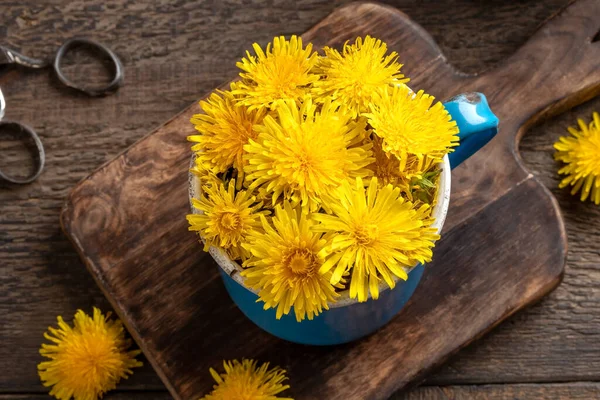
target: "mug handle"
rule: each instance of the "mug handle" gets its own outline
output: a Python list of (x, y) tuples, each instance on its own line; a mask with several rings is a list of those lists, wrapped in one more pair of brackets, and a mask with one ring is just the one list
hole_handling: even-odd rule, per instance
[(490, 108), (486, 98), (482, 93), (474, 92), (457, 95), (444, 103), (445, 108), (456, 122), (459, 129), (459, 135), (460, 141), (459, 146), (455, 147), (453, 152), (448, 153), (451, 169), (453, 169), (471, 156), (488, 143), (497, 134), (499, 121)]

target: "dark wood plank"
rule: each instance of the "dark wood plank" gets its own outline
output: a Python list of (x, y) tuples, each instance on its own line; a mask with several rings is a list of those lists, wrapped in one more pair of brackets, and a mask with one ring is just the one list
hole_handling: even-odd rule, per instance
[[(102, 398), (105, 400), (171, 400), (172, 398), (168, 392), (164, 391), (156, 391), (146, 392), (142, 391), (138, 392), (132, 391), (114, 391), (107, 394)], [(45, 394), (12, 394), (4, 395), (0, 394), (0, 400), (46, 400), (50, 397)]]
[[(194, 241), (185, 237), (185, 224), (179, 218), (188, 203), (185, 194), (188, 151), (182, 146), (194, 105), (100, 169), (73, 190), (62, 215), (63, 226), (92, 273), (175, 398), (196, 398), (207, 390), (207, 383), (197, 379), (201, 372), (234, 349), (243, 348), (248, 357), (275, 360), (293, 372), (294, 391), (300, 398), (318, 398), (326, 391), (330, 398), (383, 398), (425, 376), (427, 372), (510, 315), (553, 289), (561, 281), (566, 254), (565, 233), (556, 202), (545, 188), (525, 169), (516, 155), (516, 145), (527, 125), (600, 93), (600, 72), (595, 45), (589, 39), (599, 27), (591, 16), (600, 12), (600, 4), (587, 0), (577, 2), (542, 28), (523, 48), (494, 71), (475, 77), (457, 74), (445, 61), (432, 39), (401, 12), (370, 3), (342, 7), (303, 36), (318, 45), (335, 45), (368, 33), (383, 39), (394, 49), (402, 49), (406, 58), (414, 62), (407, 72), (414, 84), (442, 97), (468, 89), (485, 91), (503, 123), (501, 135), (471, 162), (456, 171), (453, 189), (455, 197), (445, 235), (413, 301), (389, 326), (361, 342), (330, 349), (305, 348), (282, 342), (257, 330), (231, 306), (216, 275), (214, 263), (205, 254), (194, 255)], [(169, 202), (156, 202), (167, 195)], [(436, 334), (441, 325), (445, 335)], [(543, 94), (533, 91), (544, 86)]]
[(560, 384), (547, 384), (543, 385), (535, 384), (511, 385), (490, 385), (466, 386), (422, 387), (414, 390), (406, 394), (395, 396), (390, 400), (508, 400), (595, 400), (600, 399), (600, 383), (596, 382), (581, 382), (583, 383)]
[[(75, 253), (58, 228), (58, 215), (62, 202), (71, 186), (163, 121), (235, 73), (234, 61), (254, 40), (263, 43), (276, 34), (302, 32), (329, 13), (340, 2), (318, 1), (285, 1), (263, 4), (188, 2), (186, 7), (161, 7), (132, 1), (100, 2), (65, 1), (29, 2), (3, 2), (0, 20), (0, 40), (37, 57), (49, 53), (52, 46), (75, 34), (91, 35), (115, 47), (126, 62), (126, 83), (117, 96), (91, 100), (74, 95), (51, 83), (46, 73), (13, 73), (0, 77), (0, 83), (9, 103), (8, 117), (29, 123), (39, 130), (48, 150), (49, 165), (38, 183), (21, 188), (0, 187), (0, 277), (0, 307), (5, 318), (0, 326), (0, 341), (9, 345), (0, 347), (0, 389), (41, 390), (35, 370), (42, 333), (58, 314), (72, 315), (77, 308), (109, 307)], [(534, 130), (522, 141), (522, 155), (528, 165), (558, 197), (566, 220), (570, 246), (567, 272), (564, 283), (538, 306), (516, 316), (489, 336), (458, 355), (455, 361), (438, 373), (441, 382), (470, 382), (574, 379), (578, 376), (600, 380), (600, 322), (598, 318), (600, 295), (593, 282), (597, 282), (600, 256), (593, 246), (600, 238), (592, 222), (600, 220), (596, 207), (578, 204), (566, 192), (557, 190), (551, 143), (578, 117), (600, 107), (597, 101)], [(513, 53), (535, 30), (537, 25), (565, 4), (566, 0), (521, 3), (500, 1), (483, 2), (447, 1), (426, 4), (404, 1), (391, 1), (426, 28), (434, 37), (452, 64), (466, 71), (480, 71)], [(163, 387), (148, 367), (121, 385), (125, 387)], [(22, 163), (25, 155), (1, 151), (0, 163)]]
[[(390, 400), (502, 400), (515, 399), (526, 400), (530, 399), (559, 400), (594, 400), (600, 398), (600, 382), (578, 382), (563, 384), (533, 384), (499, 385), (455, 386), (434, 387), (424, 386), (403, 394), (393, 396)], [(173, 399), (168, 392), (128, 392), (117, 391), (106, 394), (104, 400), (168, 400)], [(0, 394), (0, 400), (38, 400), (47, 399), (48, 395), (36, 394), (24, 394), (20, 395), (12, 394)]]

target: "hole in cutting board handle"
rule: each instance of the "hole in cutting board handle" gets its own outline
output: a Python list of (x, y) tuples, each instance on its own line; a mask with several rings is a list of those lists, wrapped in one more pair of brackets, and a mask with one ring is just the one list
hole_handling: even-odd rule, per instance
[(592, 38), (591, 43), (595, 43), (599, 41), (600, 41), (600, 28)]

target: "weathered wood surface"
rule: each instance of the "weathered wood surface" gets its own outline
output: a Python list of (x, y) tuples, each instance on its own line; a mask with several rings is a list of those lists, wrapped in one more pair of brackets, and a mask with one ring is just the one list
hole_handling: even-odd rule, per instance
[[(556, 384), (520, 384), (490, 385), (429, 387), (424, 386), (404, 394), (395, 395), (389, 400), (513, 400), (517, 399), (522, 400), (528, 399), (537, 400), (594, 400), (600, 398), (600, 383), (594, 382), (580, 382), (576, 383)], [(173, 399), (167, 391), (157, 392), (126, 392), (116, 391), (105, 396), (105, 400), (168, 400)], [(0, 400), (38, 400), (47, 399), (49, 396), (38, 394), (29, 394), (27, 395), (0, 395)]]
[[(0, 304), (2, 311), (0, 358), (0, 392), (41, 391), (35, 371), (42, 332), (58, 314), (71, 315), (79, 307), (88, 309), (95, 304), (108, 309), (108, 305), (57, 226), (59, 209), (70, 187), (93, 170), (208, 90), (235, 74), (234, 61), (254, 40), (264, 43), (275, 34), (301, 33), (329, 13), (336, 4), (328, 2), (282, 2), (241, 6), (229, 3), (190, 2), (184, 7), (152, 6), (137, 2), (71, 2), (67, 5), (23, 1), (17, 3), (3, 2), (0, 17), (0, 37), (2, 44), (8, 43), (32, 55), (42, 55), (71, 35), (90, 33), (114, 47), (126, 62), (126, 85), (116, 96), (93, 100), (74, 95), (53, 84), (46, 73), (9, 72), (0, 79), (9, 107), (7, 117), (29, 123), (40, 131), (49, 154), (47, 171), (36, 184), (21, 188), (0, 187), (0, 265), (2, 282)], [(509, 320), (480, 342), (455, 356), (455, 360), (428, 381), (432, 384), (503, 382), (546, 382), (600, 379), (600, 292), (596, 285), (600, 277), (599, 223), (600, 211), (590, 204), (581, 204), (557, 188), (551, 144), (579, 116), (590, 116), (592, 108), (600, 109), (600, 102), (596, 100), (530, 131), (521, 142), (521, 154), (528, 166), (557, 196), (567, 223), (570, 250), (564, 283), (543, 302)], [(531, 35), (539, 23), (565, 4), (563, 0), (518, 4), (507, 2), (438, 2), (426, 5), (404, 1), (393, 2), (431, 32), (452, 63), (462, 70), (479, 71), (508, 56)], [(147, 366), (120, 386), (133, 389), (164, 387)], [(5, 153), (6, 145), (0, 143), (0, 165), (23, 162), (22, 152)]]
[(541, 298), (558, 285), (562, 277), (566, 254), (566, 235), (555, 199), (520, 163), (516, 147), (524, 130), (532, 123), (600, 94), (600, 49), (590, 40), (600, 27), (600, 4), (595, 0), (579, 0), (544, 25), (523, 47), (493, 70), (478, 76), (459, 75), (446, 61), (430, 36), (399, 10), (375, 4), (354, 4), (341, 7), (302, 36), (318, 46), (339, 46), (347, 40), (368, 34), (381, 38), (408, 61), (404, 71), (414, 85), (444, 99), (461, 92), (477, 90), (485, 93), (502, 123), (500, 134), (492, 143), (453, 173), (453, 197), (442, 240), (437, 244), (434, 261), (428, 265), (425, 278), (410, 304), (390, 324), (361, 342), (324, 349), (293, 345), (266, 334), (245, 319), (225, 294), (212, 259), (200, 251), (194, 236), (186, 233), (186, 223), (182, 217), (189, 207), (186, 191), (189, 150), (184, 137), (192, 132), (188, 119), (198, 110), (195, 104), (86, 179), (70, 192), (60, 221), (87, 266), (174, 397), (178, 399), (196, 399), (211, 388), (211, 380), (198, 378), (208, 367), (242, 352), (245, 357), (271, 360), (291, 371), (292, 395), (304, 399), (320, 399), (326, 394), (329, 399), (384, 399), (410, 384), (419, 383), (433, 368), (521, 308)]

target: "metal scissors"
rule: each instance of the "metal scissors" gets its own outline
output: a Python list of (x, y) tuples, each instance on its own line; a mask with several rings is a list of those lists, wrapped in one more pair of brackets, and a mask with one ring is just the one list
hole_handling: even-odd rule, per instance
[[(25, 56), (13, 50), (0, 45), (0, 67), (4, 65), (16, 65), (28, 68), (39, 69), (52, 67), (57, 77), (64, 85), (91, 96), (104, 96), (117, 90), (123, 81), (123, 66), (117, 55), (107, 47), (93, 40), (81, 38), (73, 38), (63, 43), (58, 50), (52, 61), (41, 60)], [(91, 88), (79, 85), (69, 79), (63, 72), (61, 68), (62, 59), (67, 52), (74, 47), (83, 45), (93, 49), (109, 57), (113, 65), (114, 72), (112, 81), (104, 87), (98, 88)], [(13, 128), (25, 137), (30, 136), (34, 141), (38, 154), (35, 172), (30, 176), (22, 178), (7, 175), (0, 170), (0, 179), (15, 184), (25, 184), (33, 182), (42, 173), (45, 161), (45, 154), (43, 145), (37, 133), (29, 126), (18, 122), (3, 120), (6, 104), (3, 94), (0, 88), (0, 129), (7, 127)]]

